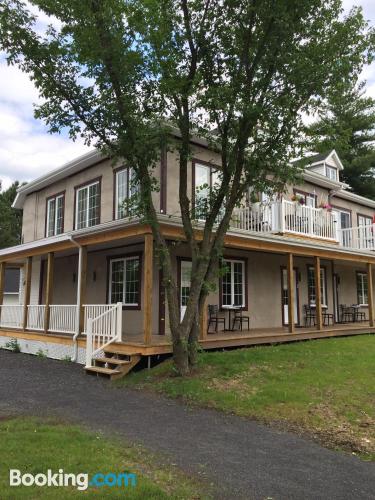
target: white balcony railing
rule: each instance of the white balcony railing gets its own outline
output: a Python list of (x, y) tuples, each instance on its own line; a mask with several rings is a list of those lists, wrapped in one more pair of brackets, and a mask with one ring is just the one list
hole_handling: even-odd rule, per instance
[(28, 312), (27, 317), (27, 329), (31, 330), (44, 331), (45, 305), (27, 305)]
[(284, 200), (279, 202), (274, 202), (266, 204), (257, 203), (249, 207), (235, 209), (232, 219), (231, 227), (247, 231), (266, 233), (288, 233), (312, 237), (334, 241), (338, 241), (337, 238), (336, 223), (333, 214), (329, 211), (322, 208), (316, 208), (303, 205), (297, 202)]
[(340, 244), (345, 247), (360, 250), (366, 250), (375, 251), (375, 224), (370, 225), (362, 226), (343, 229), (338, 230)]
[(23, 324), (23, 305), (0, 305), (0, 327), (7, 328), (22, 328)]
[(77, 321), (77, 305), (50, 305), (50, 311), (49, 332), (57, 332), (68, 333), (72, 334), (76, 333)]

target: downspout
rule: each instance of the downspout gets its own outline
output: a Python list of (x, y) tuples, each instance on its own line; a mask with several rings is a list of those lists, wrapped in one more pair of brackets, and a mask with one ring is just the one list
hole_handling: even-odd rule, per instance
[(72, 361), (76, 363), (78, 356), (78, 344), (77, 339), (80, 333), (79, 329), (81, 301), (81, 283), (82, 257), (83, 247), (74, 239), (72, 235), (70, 235), (69, 238), (72, 243), (79, 249), (78, 268), (77, 292), (77, 299), (76, 322), (76, 331), (73, 337), (73, 354)]

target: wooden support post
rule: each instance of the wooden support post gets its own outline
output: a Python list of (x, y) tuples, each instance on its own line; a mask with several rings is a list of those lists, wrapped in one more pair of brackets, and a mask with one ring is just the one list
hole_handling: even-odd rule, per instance
[(79, 333), (82, 333), (84, 330), (84, 308), (83, 306), (86, 302), (86, 295), (87, 273), (87, 247), (80, 247), (79, 252), (78, 272), (77, 293), (77, 304), (79, 312)]
[(374, 308), (374, 303), (373, 284), (372, 265), (371, 263), (367, 263), (367, 267), (368, 289), (368, 300), (369, 318), (369, 322), (371, 327), (375, 327)]
[(317, 330), (322, 330), (323, 325), (322, 314), (322, 307), (321, 284), (321, 272), (320, 257), (315, 257), (315, 286), (316, 308), (316, 324)]
[(203, 340), (207, 338), (207, 327), (208, 323), (207, 304), (207, 298), (206, 298), (201, 312), (200, 313), (200, 327), (199, 340)]
[(46, 288), (45, 299), (44, 322), (44, 332), (47, 333), (49, 329), (50, 311), (50, 306), (52, 302), (53, 298), (54, 271), (54, 252), (49, 252), (47, 259), (47, 269)]
[(25, 273), (24, 297), (23, 312), (23, 330), (26, 330), (27, 328), (28, 311), (28, 307), (30, 300), (31, 285), (32, 263), (32, 258), (30, 255), (27, 259)]
[(293, 264), (293, 254), (288, 254), (287, 269), (287, 274), (288, 296), (288, 325), (289, 333), (294, 333), (295, 329), (295, 316), (294, 312), (295, 293), (294, 267)]
[[(4, 289), (5, 279), (5, 269), (6, 265), (5, 262), (1, 262), (0, 265), (0, 305), (1, 307), (3, 304)], [(0, 320), (1, 320), (1, 315), (2, 309), (0, 306)]]
[(144, 277), (143, 281), (144, 285), (144, 314), (143, 321), (144, 343), (147, 344), (151, 344), (152, 336), (152, 316), (153, 272), (153, 234), (146, 234), (145, 237), (144, 266)]

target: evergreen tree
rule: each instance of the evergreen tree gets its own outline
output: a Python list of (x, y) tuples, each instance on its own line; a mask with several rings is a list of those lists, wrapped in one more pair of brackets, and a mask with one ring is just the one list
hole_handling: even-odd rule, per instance
[(321, 110), (318, 121), (309, 126), (307, 132), (311, 149), (323, 153), (335, 148), (344, 166), (344, 170), (341, 175), (341, 180), (348, 183), (356, 194), (375, 199), (375, 100), (364, 94), (365, 81), (359, 84), (348, 87), (339, 86), (330, 97), (328, 102)]
[(19, 184), (17, 180), (7, 189), (1, 192), (0, 193), (0, 248), (4, 248), (16, 245), (21, 242), (22, 218), (22, 211), (12, 208), (13, 201), (14, 201)]

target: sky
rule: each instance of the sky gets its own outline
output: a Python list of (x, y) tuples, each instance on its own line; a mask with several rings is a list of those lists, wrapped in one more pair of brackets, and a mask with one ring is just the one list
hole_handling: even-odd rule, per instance
[[(89, 150), (80, 140), (74, 142), (65, 135), (49, 134), (46, 127), (40, 120), (36, 120), (33, 115), (33, 104), (39, 102), (38, 93), (30, 79), (16, 67), (8, 67), (4, 59), (4, 54), (0, 53), (0, 177), (3, 189), (8, 187), (14, 180), (29, 181), (38, 177)], [(343, 6), (347, 12), (354, 5), (362, 6), (366, 18), (371, 24), (375, 24), (375, 0), (343, 0)], [(375, 99), (375, 62), (370, 66), (365, 68), (362, 76), (367, 82), (367, 93)], [(38, 27), (42, 32), (51, 20), (42, 14)], [(58, 24), (57, 20), (52, 19), (52, 24)]]

